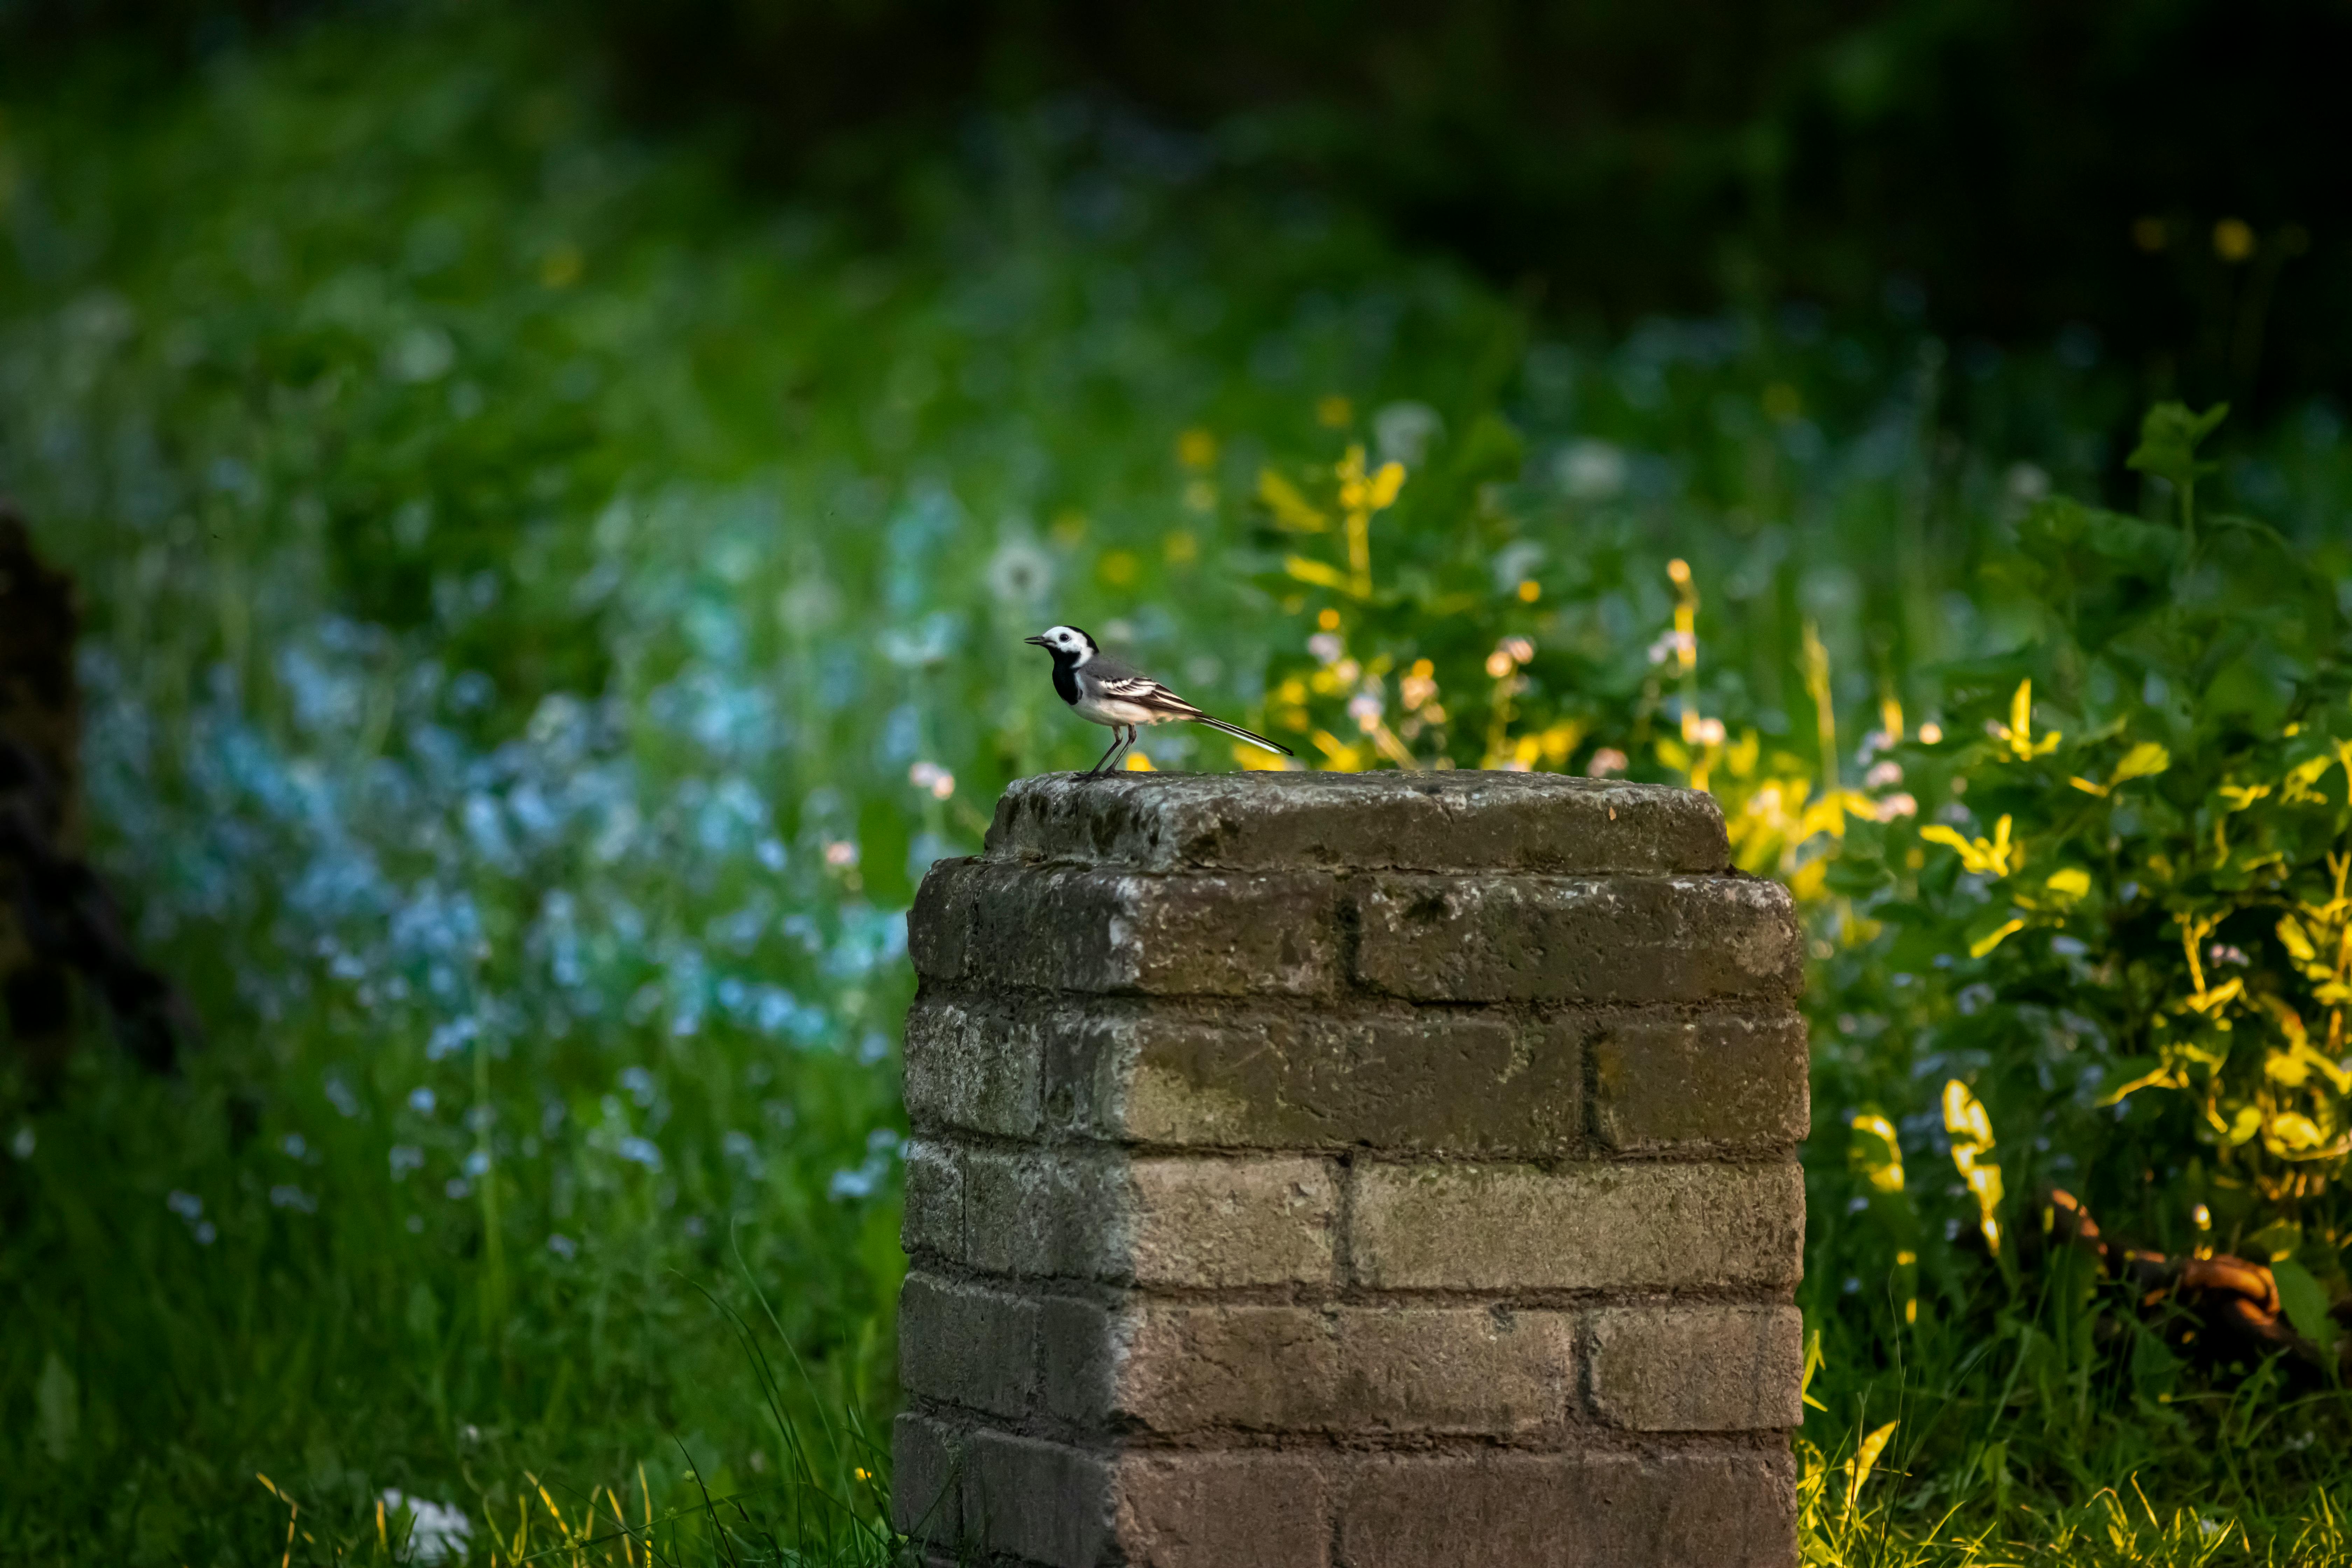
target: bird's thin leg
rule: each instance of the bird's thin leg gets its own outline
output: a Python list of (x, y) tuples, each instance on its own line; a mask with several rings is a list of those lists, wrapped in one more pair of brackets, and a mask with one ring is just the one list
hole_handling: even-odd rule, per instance
[(1120, 731), (1118, 726), (1113, 725), (1113, 738), (1111, 745), (1087, 775), (1090, 777), (1103, 773), (1114, 752), (1118, 750), (1122, 742), (1119, 737)]
[(1125, 738), (1120, 746), (1120, 763), (1123, 767), (1127, 752), (1136, 743), (1139, 734), (1137, 726), (1130, 724), (1126, 727)]

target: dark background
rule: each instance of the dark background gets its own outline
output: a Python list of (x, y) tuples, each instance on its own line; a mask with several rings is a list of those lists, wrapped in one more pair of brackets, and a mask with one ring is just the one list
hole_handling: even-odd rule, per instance
[[(1804, 300), (1838, 313), (1917, 309), (1943, 333), (2028, 349), (2066, 340), (2137, 374), (2142, 396), (2230, 397), (2256, 410), (2334, 388), (2337, 353), (2352, 336), (2352, 229), (2344, 221), (2342, 160), (2352, 142), (2352, 5), (2305, 0), (1467, 0), (1442, 5), (1387, 0), (1219, 0), (1113, 5), (1077, 0), (584, 0), (571, 8), (618, 102), (647, 127), (728, 137), (746, 181), (856, 204), (907, 161), (948, 144), (973, 111), (1082, 92), (1210, 138), (1228, 175), (1320, 188), (1374, 213), (1404, 240), (1456, 253), (1570, 324), (1620, 327), (1641, 313)], [(0, 0), (0, 79), (18, 92), (73, 79), (131, 95), (312, 9), (296, 0)]]

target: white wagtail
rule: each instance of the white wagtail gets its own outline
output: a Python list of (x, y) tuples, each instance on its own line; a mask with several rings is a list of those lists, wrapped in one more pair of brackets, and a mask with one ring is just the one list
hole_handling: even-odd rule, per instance
[(1102, 773), (1117, 755), (1135, 742), (1138, 726), (1174, 721), (1195, 721), (1282, 756), (1293, 755), (1289, 749), (1237, 726), (1209, 716), (1148, 675), (1102, 655), (1092, 636), (1072, 626), (1055, 626), (1044, 634), (1025, 638), (1026, 643), (1045, 648), (1053, 658), (1053, 681), (1058, 696), (1084, 720), (1113, 729), (1114, 742), (1088, 775)]

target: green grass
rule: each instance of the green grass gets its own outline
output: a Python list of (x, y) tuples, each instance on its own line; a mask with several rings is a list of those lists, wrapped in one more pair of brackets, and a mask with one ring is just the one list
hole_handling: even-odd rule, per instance
[[(716, 1560), (723, 1524), (749, 1561), (880, 1562), (896, 1280), (897, 1026), (909, 990), (898, 917), (929, 859), (971, 847), (1005, 779), (1092, 758), (1017, 639), (1054, 618), (1121, 639), (1214, 710), (1260, 710), (1269, 663), (1298, 643), (1247, 505), (1261, 462), (1328, 461), (1403, 398), (1433, 408), (1445, 431), (1392, 526), (1444, 545), (1457, 519), (1415, 507), (1441, 472), (1506, 474), (1462, 491), (1477, 572), (1572, 585), (1530, 626), (1637, 684), (1670, 607), (1664, 559), (1687, 555), (1707, 590), (1708, 702), (1802, 750), (1813, 730), (1795, 651), (1811, 619), (1830, 648), (1850, 734), (1887, 680), (1930, 703), (1929, 662), (1997, 646), (2011, 607), (1979, 581), (2028, 490), (2101, 487), (2129, 381), (2053, 353), (1971, 369), (1901, 320), (1660, 322), (1619, 343), (1551, 341), (1518, 305), (1323, 206), (1234, 193), (1213, 151), (1065, 104), (975, 128), (963, 150), (904, 173), (887, 247), (814, 210), (750, 203), (702, 153), (617, 132), (561, 39), (434, 6), (324, 27), (134, 110), (64, 89), (0, 122), (0, 478), (86, 588), (92, 831), (151, 952), (188, 985), (211, 1035), (180, 1081), (143, 1080), (99, 1044), (54, 1104), (1, 1089), (0, 1558), (205, 1563), (380, 1554), (374, 1503), (387, 1487), (466, 1510), (478, 1553), (551, 1547), (593, 1495), (654, 1511), (669, 1557)], [(1830, 1290), (1812, 1304), (1832, 1347), (1812, 1441), (1904, 1420), (1852, 1516), (1823, 1507), (1825, 1562), (1998, 1562), (2042, 1552), (2047, 1561), (2190, 1562), (2242, 1534), (2284, 1563), (2344, 1494), (2340, 1412), (2243, 1379), (2186, 1384), (2162, 1414), (2137, 1408), (2034, 1329), (1890, 1349)], [(2234, 450), (2229, 484), (2294, 533), (2340, 536), (2352, 452), (2321, 406)], [(2031, 1326), (2047, 1304), (1985, 1294), (1973, 1309)], [(1179, 461), (1179, 433), (1202, 427), (1221, 445), (1205, 470)], [(1222, 752), (1153, 737), (1155, 761), (1223, 765)], [(1822, 1226), (1813, 1278), (1843, 1280), (1847, 1257)], [(955, 775), (947, 796), (909, 781), (923, 761)]]

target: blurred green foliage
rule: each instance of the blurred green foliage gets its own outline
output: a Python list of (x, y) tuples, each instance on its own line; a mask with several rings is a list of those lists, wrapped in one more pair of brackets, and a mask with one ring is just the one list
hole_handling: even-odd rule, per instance
[[(2143, 518), (2053, 498), (2114, 496), (2132, 402), (2079, 356), (1956, 351), (1901, 310), (1853, 320), (1760, 307), (1579, 337), (1450, 266), (1398, 254), (1355, 209), (1252, 181), (1213, 144), (1068, 101), (981, 122), (966, 147), (877, 183), (891, 243), (827, 204), (748, 202), (710, 152), (643, 142), (598, 110), (593, 40), (457, 7), (335, 20), (266, 53), (229, 53), (134, 116), (66, 90), (0, 121), (0, 476), (86, 587), (93, 833), (149, 949), (193, 991), (213, 1037), (181, 1083), (144, 1082), (93, 1050), (58, 1104), (0, 1089), (0, 1279), (16, 1331), (0, 1352), (0, 1535), (26, 1556), (239, 1562), (286, 1549), (289, 1496), (320, 1551), (381, 1552), (373, 1506), (389, 1486), (551, 1545), (597, 1494), (667, 1514), (740, 1493), (744, 1552), (875, 1561), (896, 1251), (900, 911), (931, 858), (972, 848), (1004, 780), (1094, 756), (1020, 637), (1066, 619), (1318, 759), (1617, 769), (1716, 788), (1751, 868), (1789, 875), (1815, 913), (1820, 1085), (1807, 1308), (1824, 1332), (1821, 1447), (1898, 1400), (1942, 1405), (1953, 1436), (1909, 1415), (1872, 1496), (1916, 1468), (1894, 1521), (2030, 1497), (2081, 1532), (2131, 1469), (2282, 1522), (2343, 1447), (2263, 1378), (2206, 1380), (2158, 1342), (2119, 1364), (2077, 1291), (2035, 1291), (1969, 1249), (1984, 1186), (1925, 1179), (1951, 1151), (1938, 1086), (1968, 1079), (2015, 1206), (2047, 1173), (2164, 1240), (2193, 1194), (2249, 1237), (2281, 1199), (2228, 1207), (2298, 1151), (2200, 1139), (2191, 1100), (2319, 1116), (2262, 1056), (2211, 1064), (2218, 1020), (2276, 1047), (2285, 1025), (2261, 996), (2324, 998), (2277, 920), (2305, 902), (2342, 801), (2332, 774), (2284, 793), (2325, 739), (2352, 452), (2325, 401), (2223, 443), (2152, 430)], [(2249, 978), (2221, 1013), (2144, 1011), (2207, 987), (2165, 921), (2221, 913)], [(2033, 884), (1967, 869), (1922, 825), (1990, 843), (1997, 804)], [(1156, 765), (1227, 765), (1213, 736), (1152, 732)], [(1916, 1324), (1845, 1281), (1920, 1279)], [(2063, 741), (2029, 757), (1968, 728), (1987, 717)], [(2315, 1194), (2292, 1213), (2310, 1247), (2341, 1222)], [(2213, 823), (2269, 858), (2200, 862)], [(2118, 1152), (2164, 1153), (2179, 1184), (2137, 1182)], [(2149, 1083), (2103, 1110), (2126, 1071), (2180, 1073), (2190, 1095)], [(2176, 514), (2186, 461), (2199, 467), (2195, 554)], [(778, 1373), (780, 1426), (730, 1311)], [(1888, 1152), (1920, 1178), (1883, 1191)]]
[[(1372, 215), (1398, 239), (1468, 260), (1493, 279), (1540, 292), (1547, 320), (1625, 326), (1645, 312), (1809, 297), (1845, 316), (1895, 299), (1953, 338), (2029, 350), (2063, 334), (2072, 353), (2106, 354), (2126, 392), (2279, 404), (2328, 389), (2352, 331), (2334, 153), (2352, 131), (2334, 74), (2352, 38), (2341, 10), (2305, 0), (1949, 4), (1943, 0), (1688, 0), (1634, 7), (1555, 0), (1335, 0), (1275, 8), (1221, 1), (1115, 7), (1032, 0), (601, 0), (542, 13), (592, 51), (614, 96), (637, 121), (723, 138), (736, 167), (773, 189), (821, 193), (875, 236), (898, 235), (897, 172), (949, 146), (982, 115), (1057, 97), (1122, 105), (1213, 139), (1235, 176), (1274, 191), (1313, 187)], [(6, 0), (0, 4), (0, 84), (45, 89), (63, 60), (98, 60), (129, 97), (253, 37), (339, 9), (314, 0)]]

